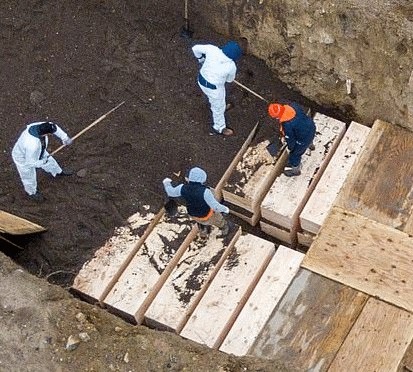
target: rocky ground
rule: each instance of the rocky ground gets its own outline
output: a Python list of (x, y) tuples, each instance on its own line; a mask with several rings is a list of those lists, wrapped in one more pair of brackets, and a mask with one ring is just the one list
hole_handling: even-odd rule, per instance
[[(2, 242), (2, 251), (25, 269), (20, 269), (5, 257), (1, 258), (1, 281), (0, 314), (1, 318), (0, 369), (38, 371), (65, 370), (175, 370), (222, 371), (277, 370), (275, 363), (236, 359), (184, 341), (174, 335), (156, 332), (143, 327), (133, 327), (99, 309), (73, 299), (67, 292), (46, 282), (68, 288), (81, 267), (128, 217), (147, 204), (156, 213), (164, 202), (161, 179), (176, 173), (182, 176), (189, 167), (196, 165), (206, 168), (211, 186), (217, 183), (258, 119), (269, 126), (265, 102), (234, 85), (229, 85), (227, 94), (234, 107), (226, 116), (237, 134), (232, 138), (209, 137), (210, 114), (206, 101), (196, 83), (198, 66), (190, 51), (191, 44), (199, 42), (221, 44), (228, 39), (205, 27), (201, 18), (194, 14), (191, 23), (195, 32), (190, 40), (180, 37), (183, 20), (183, 2), (175, 0), (133, 1), (93, 0), (86, 2), (35, 0), (19, 1), (3, 0), (0, 5), (1, 116), (0, 157), (3, 167), (0, 195), (1, 208), (46, 227), (48, 232), (19, 239), (7, 237), (24, 249), (19, 249)], [(26, 198), (11, 157), (11, 149), (27, 122), (46, 119), (55, 120), (71, 137), (123, 100), (124, 105), (55, 156), (60, 164), (75, 171), (73, 177), (54, 179), (38, 171), (39, 189), (47, 199), (39, 204)], [(280, 83), (258, 59), (246, 54), (239, 63), (237, 80), (268, 99), (294, 99), (308, 106), (312, 104)], [(69, 335), (78, 338), (80, 332), (84, 339), (73, 352), (65, 349)], [(61, 145), (52, 139), (49, 151)]]

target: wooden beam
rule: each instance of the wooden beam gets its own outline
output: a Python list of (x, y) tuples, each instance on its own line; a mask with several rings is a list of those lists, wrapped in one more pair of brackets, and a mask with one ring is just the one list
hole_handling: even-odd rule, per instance
[(275, 254), (242, 310), (236, 320), (229, 332), (220, 348), (221, 351), (239, 356), (246, 355), (252, 345), (290, 284), (299, 269), (304, 254), (298, 252), (283, 246), (279, 246)]
[(403, 310), (373, 298), (370, 298), (340, 349), (330, 367), (328, 371), (396, 371), (399, 364), (407, 348), (413, 337), (413, 320), (411, 314)]
[(413, 273), (411, 267), (413, 247), (413, 238), (407, 234), (359, 215), (344, 210), (338, 207), (333, 208), (303, 261), (302, 266), (310, 270), (374, 296), (413, 312)]
[(10, 213), (0, 210), (0, 233), (4, 233), (12, 235), (20, 235), (36, 233), (43, 232), (47, 229), (26, 219), (22, 218)]
[[(253, 346), (249, 350), (248, 355), (281, 360), (292, 370), (303, 371), (326, 371), (363, 308), (369, 296), (348, 287), (301, 268), (264, 327)], [(347, 371), (355, 371), (358, 369), (343, 369)]]

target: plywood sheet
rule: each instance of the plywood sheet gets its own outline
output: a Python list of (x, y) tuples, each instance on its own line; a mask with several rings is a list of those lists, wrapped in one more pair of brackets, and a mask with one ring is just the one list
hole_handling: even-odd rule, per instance
[(329, 371), (373, 371), (382, 372), (395, 371), (401, 360), (409, 344), (413, 337), (413, 321), (412, 314), (396, 307), (373, 298), (370, 298), (336, 356), (330, 367)]
[(283, 246), (279, 246), (275, 254), (242, 310), (225, 339), (220, 348), (221, 351), (239, 356), (246, 355), (255, 340), (279, 301), (293, 279), (299, 268), (304, 255), (298, 252)]
[(413, 235), (413, 223), (408, 221), (413, 211), (413, 169), (412, 165), (413, 159), (413, 132), (389, 123), (377, 120), (374, 124), (365, 145), (365, 149), (350, 173), (338, 198), (336, 204), (346, 209), (362, 215), (383, 224), (391, 226)]
[(338, 207), (333, 208), (303, 261), (302, 266), (320, 274), (396, 305), (413, 312), (413, 273), (412, 269), (413, 251), (413, 237), (402, 232), (364, 217), (344, 210)]
[(241, 235), (224, 264), (220, 269), (190, 318), (180, 334), (184, 337), (211, 347), (219, 347), (265, 269), (275, 250), (275, 244), (249, 234)]
[(218, 237), (221, 232), (217, 227), (213, 229), (207, 240), (198, 238), (191, 242), (188, 248), (180, 260), (148, 309), (145, 313), (145, 323), (159, 329), (165, 329), (179, 333), (182, 329), (197, 304), (218, 270), (228, 255), (240, 233), (240, 228), (234, 226), (229, 235), (224, 238)]
[(300, 225), (303, 230), (315, 234), (317, 233), (339, 192), (347, 176), (361, 151), (371, 129), (355, 122), (352, 122), (346, 132), (337, 149), (328, 164), (316, 187), (310, 197), (300, 215)]
[[(148, 236), (143, 244), (110, 292), (103, 301), (112, 310), (121, 314), (132, 321), (142, 310), (143, 305), (148, 301), (149, 296), (154, 296), (156, 293), (155, 287), (161, 279), (163, 273), (173, 259), (179, 259), (179, 254), (182, 254), (186, 248), (185, 241), (188, 245), (197, 232), (191, 231), (192, 226), (188, 218), (184, 207), (180, 206), (179, 212), (175, 217), (169, 217), (165, 214)], [(187, 242), (188, 236), (192, 238)]]
[[(261, 332), (248, 354), (269, 359), (276, 358), (282, 360), (286, 365), (294, 370), (303, 371), (326, 371), (365, 304), (368, 296), (351, 288), (318, 275), (301, 268), (285, 294)], [(345, 371), (356, 371), (357, 369), (348, 369)]]
[(13, 235), (20, 235), (36, 233), (46, 231), (45, 228), (26, 219), (17, 216), (4, 211), (0, 210), (0, 233), (5, 233)]
[(302, 158), (302, 168), (300, 176), (292, 177), (287, 177), (283, 174), (276, 178), (262, 202), (261, 207), (261, 214), (263, 218), (277, 225), (290, 229), (293, 224), (293, 217), (296, 213), (306, 195), (310, 185), (317, 174), (326, 164), (322, 165), (330, 150), (334, 151), (345, 131), (345, 123), (326, 116), (321, 114), (317, 113), (314, 118), (317, 130), (317, 134), (314, 140), (315, 150), (306, 152)]
[(79, 292), (88, 299), (98, 301), (103, 300), (102, 296), (111, 284), (113, 280), (117, 275), (126, 261), (129, 256), (134, 250), (139, 248), (137, 245), (145, 231), (156, 216), (152, 213), (141, 213), (139, 212), (129, 217), (126, 225), (115, 229), (115, 234), (106, 242), (104, 246), (97, 250), (93, 258), (89, 261), (85, 263), (74, 280), (72, 287), (75, 291)]

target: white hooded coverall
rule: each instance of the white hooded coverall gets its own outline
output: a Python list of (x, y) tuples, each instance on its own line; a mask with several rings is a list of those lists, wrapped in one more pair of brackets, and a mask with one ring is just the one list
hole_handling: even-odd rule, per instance
[(191, 48), (196, 58), (201, 59), (203, 54), (205, 55), (205, 59), (200, 70), (200, 73), (208, 83), (216, 85), (216, 89), (206, 88), (198, 82), (198, 84), (201, 89), (208, 98), (213, 118), (213, 128), (220, 133), (226, 128), (225, 116), (226, 100), (225, 82), (232, 82), (235, 78), (237, 69), (234, 61), (226, 56), (220, 48), (213, 45), (208, 44), (206, 45), (196, 45)]
[[(12, 151), (12, 157), (16, 166), (25, 190), (27, 194), (32, 195), (36, 194), (37, 188), (36, 168), (41, 168), (55, 177), (58, 174), (62, 172), (62, 169), (53, 157), (47, 152), (48, 138), (46, 135), (45, 138), (46, 148), (41, 159), (49, 158), (45, 164), (40, 158), (42, 148), (40, 139), (29, 133), (29, 127), (40, 124), (45, 122), (33, 122), (35, 123), (28, 124), (25, 130), (24, 130), (15, 144)], [(63, 142), (67, 141), (70, 137), (56, 124), (57, 130), (53, 134)]]

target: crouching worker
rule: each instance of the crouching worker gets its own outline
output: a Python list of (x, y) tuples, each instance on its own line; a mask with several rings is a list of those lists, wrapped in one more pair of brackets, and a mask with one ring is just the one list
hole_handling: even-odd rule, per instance
[(54, 177), (71, 175), (72, 172), (62, 170), (56, 160), (47, 152), (48, 140), (48, 135), (52, 134), (59, 138), (64, 145), (70, 145), (72, 142), (71, 138), (56, 124), (51, 122), (35, 122), (27, 125), (26, 129), (21, 134), (13, 148), (12, 153), (13, 160), (16, 166), (25, 190), (29, 198), (38, 201), (43, 201), (43, 196), (37, 189), (37, 184), (36, 169), (41, 168)]
[(216, 200), (211, 190), (205, 184), (207, 179), (207, 175), (205, 171), (198, 167), (193, 167), (188, 173), (185, 184), (180, 184), (174, 187), (170, 178), (165, 178), (163, 181), (164, 189), (169, 197), (182, 197), (186, 204), (187, 211), (191, 219), (197, 222), (201, 237), (206, 238), (209, 233), (210, 226), (213, 225), (221, 229), (221, 237), (227, 236), (229, 229), (229, 225), (222, 213), (229, 214), (229, 208), (223, 205)]
[(289, 177), (293, 176), (297, 176), (301, 174), (301, 158), (307, 149), (314, 150), (313, 140), (315, 136), (316, 128), (315, 124), (312, 118), (308, 116), (298, 104), (294, 103), (287, 104), (271, 103), (268, 107), (269, 116), (278, 120), (281, 139), (284, 138), (289, 151), (289, 155), (286, 167), (284, 169), (284, 174)]

